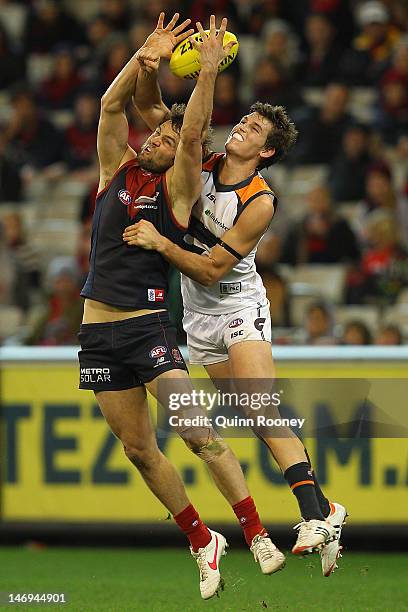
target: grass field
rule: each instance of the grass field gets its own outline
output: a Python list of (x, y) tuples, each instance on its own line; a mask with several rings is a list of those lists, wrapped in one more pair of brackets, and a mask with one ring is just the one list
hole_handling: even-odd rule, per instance
[[(226, 587), (221, 597), (205, 602), (200, 599), (198, 588), (198, 569), (187, 551), (176, 549), (147, 550), (111, 549), (67, 549), (59, 548), (36, 550), (21, 548), (0, 548), (0, 592), (66, 592), (68, 603), (64, 605), (19, 604), (17, 610), (36, 610), (69, 609), (75, 612), (201, 612), (253, 612), (293, 610), (304, 612), (311, 610), (334, 611), (397, 611), (408, 610), (408, 556), (393, 554), (365, 554), (351, 553), (344, 556), (341, 568), (330, 579), (322, 578), (318, 556), (297, 559), (289, 554), (285, 570), (271, 577), (263, 577), (249, 553), (243, 550), (231, 551), (222, 563)], [(11, 606), (0, 605), (1, 610), (11, 610)]]

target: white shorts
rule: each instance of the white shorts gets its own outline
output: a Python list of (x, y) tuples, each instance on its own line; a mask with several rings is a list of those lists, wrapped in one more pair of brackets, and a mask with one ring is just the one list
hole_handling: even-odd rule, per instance
[(187, 334), (187, 342), (189, 353), (189, 361), (193, 364), (209, 365), (227, 360), (229, 347), (237, 343), (252, 340), (271, 342), (271, 322), (269, 306), (269, 301), (262, 305), (252, 306), (231, 314), (213, 315), (205, 314), (184, 309), (183, 326)]

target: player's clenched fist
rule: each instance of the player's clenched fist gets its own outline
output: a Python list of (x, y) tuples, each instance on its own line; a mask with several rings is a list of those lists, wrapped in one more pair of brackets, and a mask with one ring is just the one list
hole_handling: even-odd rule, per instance
[(148, 250), (159, 250), (163, 237), (156, 229), (153, 224), (146, 220), (142, 220), (126, 228), (123, 234), (124, 241), (130, 246), (138, 246)]

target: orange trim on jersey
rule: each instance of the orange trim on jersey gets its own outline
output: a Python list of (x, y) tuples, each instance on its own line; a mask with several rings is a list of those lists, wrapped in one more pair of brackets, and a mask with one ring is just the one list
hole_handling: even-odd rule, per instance
[(305, 480), (296, 483), (290, 486), (291, 490), (293, 490), (299, 486), (308, 484), (315, 485), (314, 480)]
[(252, 180), (250, 184), (240, 189), (235, 190), (241, 201), (243, 205), (252, 197), (256, 195), (259, 191), (267, 191), (271, 193), (275, 197), (274, 193), (272, 191), (266, 181), (260, 176), (256, 175)]
[(202, 170), (205, 171), (211, 172), (214, 168), (216, 164), (224, 155), (223, 153), (212, 153), (209, 158), (204, 162), (202, 166)]
[[(174, 213), (172, 203), (168, 192), (167, 183), (167, 178), (165, 172), (162, 177), (162, 181), (163, 187), (164, 198), (168, 207), (170, 215), (174, 224), (180, 229), (185, 232), (188, 228), (189, 223), (188, 221), (187, 226), (183, 226), (176, 218)], [(190, 213), (189, 222), (191, 217), (191, 211)]]

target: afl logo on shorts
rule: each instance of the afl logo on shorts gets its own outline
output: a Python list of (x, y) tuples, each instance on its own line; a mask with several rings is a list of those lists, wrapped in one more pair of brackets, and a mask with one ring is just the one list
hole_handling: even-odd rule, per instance
[(167, 352), (167, 348), (163, 346), (156, 346), (150, 351), (149, 356), (152, 358), (158, 358), (164, 356)]
[(128, 206), (131, 204), (132, 200), (132, 196), (128, 190), (123, 189), (118, 192), (118, 197), (121, 202), (126, 206)]
[(228, 327), (230, 328), (234, 328), (238, 327), (243, 324), (243, 319), (241, 318), (237, 318), (230, 323)]

